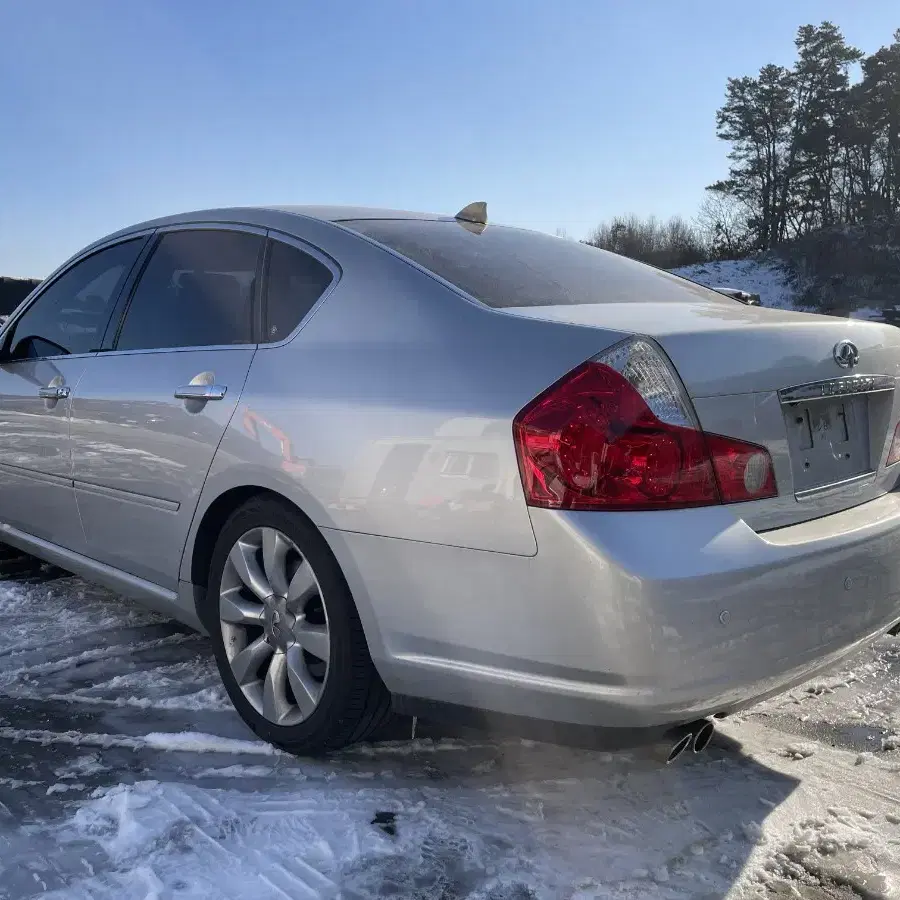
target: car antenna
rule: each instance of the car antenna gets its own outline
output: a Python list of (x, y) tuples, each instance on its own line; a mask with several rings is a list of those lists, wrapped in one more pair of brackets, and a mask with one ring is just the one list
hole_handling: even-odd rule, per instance
[(477, 201), (467, 205), (458, 212), (454, 217), (457, 222), (469, 231), (476, 234), (481, 234), (484, 230), (488, 222), (487, 215), (487, 203), (484, 201)]

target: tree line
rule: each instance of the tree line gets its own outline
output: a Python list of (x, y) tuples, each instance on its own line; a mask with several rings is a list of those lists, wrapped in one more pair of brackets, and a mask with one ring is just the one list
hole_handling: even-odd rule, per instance
[(18, 305), (38, 284), (38, 280), (5, 277), (0, 277), (0, 315), (9, 315)]
[(665, 223), (625, 216), (600, 225), (586, 242), (662, 265), (684, 265), (702, 258), (733, 258), (768, 249), (831, 225), (900, 220), (900, 28), (894, 33), (892, 42), (868, 56), (846, 42), (838, 26), (827, 21), (800, 27), (795, 40), (798, 55), (792, 67), (767, 64), (755, 75), (727, 79), (725, 103), (716, 113), (717, 136), (730, 145), (728, 177), (709, 186), (696, 220), (690, 224), (676, 218)]

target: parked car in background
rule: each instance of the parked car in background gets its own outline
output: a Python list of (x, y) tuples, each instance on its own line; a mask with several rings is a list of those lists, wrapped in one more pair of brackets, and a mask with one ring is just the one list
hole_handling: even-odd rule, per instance
[(754, 293), (739, 289), (726, 287), (721, 287), (717, 286), (712, 289), (750, 306), (761, 306), (761, 298), (758, 293)]
[(364, 739), (395, 709), (436, 713), (477, 709), (573, 724), (621, 728), (665, 728), (730, 712), (809, 677), (900, 619), (900, 516), (897, 376), (900, 332), (883, 325), (759, 308), (611, 253), (521, 229), (489, 225), (478, 203), (454, 217), (361, 208), (284, 207), (206, 210), (145, 222), (96, 242), (59, 268), (0, 332), (0, 538), (210, 633), (224, 685), (239, 714), (261, 737), (293, 752), (317, 752)]

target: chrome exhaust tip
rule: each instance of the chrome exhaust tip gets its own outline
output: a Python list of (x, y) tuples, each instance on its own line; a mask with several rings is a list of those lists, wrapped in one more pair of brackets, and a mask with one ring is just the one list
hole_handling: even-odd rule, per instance
[(671, 765), (685, 752), (691, 748), (694, 740), (694, 733), (690, 726), (685, 725), (670, 729), (660, 738), (654, 749), (654, 754), (659, 761), (666, 765)]
[(702, 720), (694, 724), (695, 728), (692, 739), (691, 748), (694, 753), (704, 752), (713, 738), (715, 731), (715, 726), (712, 720)]
[(670, 765), (682, 755), (692, 745), (693, 737), (690, 733), (684, 735), (671, 746), (668, 754), (665, 760), (665, 765)]

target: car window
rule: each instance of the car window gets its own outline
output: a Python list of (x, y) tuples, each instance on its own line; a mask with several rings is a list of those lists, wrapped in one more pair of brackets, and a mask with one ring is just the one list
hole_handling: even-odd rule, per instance
[(279, 241), (272, 241), (268, 270), (265, 339), (270, 342), (282, 340), (292, 332), (328, 287), (333, 279), (331, 271), (322, 263), (309, 254)]
[(118, 294), (145, 241), (141, 238), (117, 244), (93, 254), (67, 270), (48, 286), (13, 325), (4, 345), (14, 359), (50, 357), (91, 352), (99, 348)]
[(127, 309), (116, 345), (118, 350), (154, 349), (251, 343), (252, 339), (252, 303), (258, 260), (264, 239), (258, 235), (234, 231), (186, 230), (163, 234), (138, 283)]
[[(342, 221), (343, 225), (374, 239), (450, 282), (481, 302), (494, 308), (602, 303), (670, 302), (673, 298), (672, 285), (686, 285), (684, 279), (632, 260), (582, 243), (519, 228), (488, 225), (485, 229), (471, 228), (452, 220), (371, 219)], [(713, 291), (694, 285), (694, 299), (711, 303), (733, 303)]]

